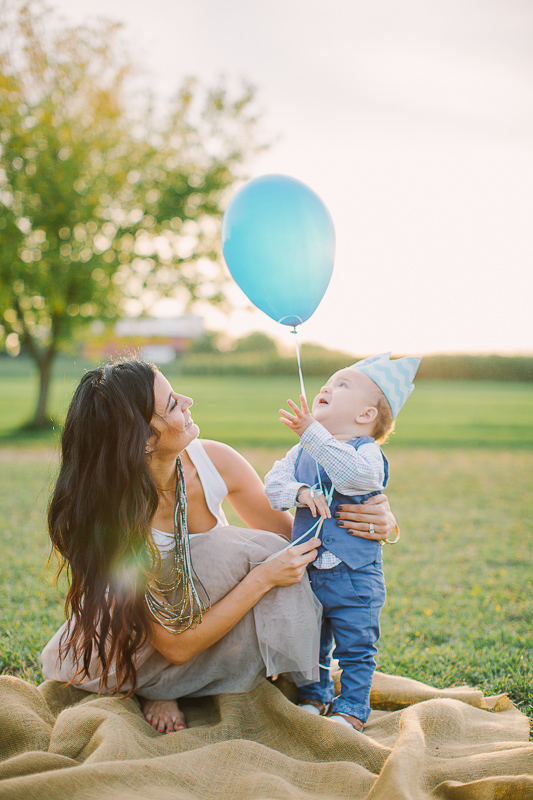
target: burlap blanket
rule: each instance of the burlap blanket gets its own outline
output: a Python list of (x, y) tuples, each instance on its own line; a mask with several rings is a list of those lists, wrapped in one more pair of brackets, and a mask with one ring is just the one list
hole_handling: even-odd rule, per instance
[(289, 701), (290, 689), (265, 682), (248, 694), (225, 694), (182, 702), (189, 729), (167, 735), (157, 733), (145, 722), (136, 700), (96, 696), (49, 681), (37, 687), (12, 677), (0, 677), (0, 797), (4, 800), (67, 800), (154, 798), (172, 800), (337, 800), (341, 798), (379, 800), (422, 800), (531, 800), (533, 796), (533, 744), (528, 743), (529, 722), (504, 695), (485, 699), (479, 691), (465, 687), (439, 690), (412, 680), (376, 673), (372, 695), (373, 711), (364, 735), (299, 709)]

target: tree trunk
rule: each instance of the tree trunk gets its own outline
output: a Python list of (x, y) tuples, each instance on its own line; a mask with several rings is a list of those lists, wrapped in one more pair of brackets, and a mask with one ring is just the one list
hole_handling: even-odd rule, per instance
[(33, 419), (28, 426), (32, 428), (40, 428), (51, 427), (51, 421), (47, 414), (47, 411), (52, 363), (57, 353), (57, 344), (60, 321), (56, 315), (52, 315), (51, 338), (47, 347), (40, 347), (38, 341), (33, 337), (25, 324), (23, 312), (18, 301), (15, 300), (14, 305), (21, 328), (19, 334), (21, 343), (34, 361), (39, 371), (39, 395)]
[(51, 421), (47, 413), (52, 363), (55, 356), (55, 350), (51, 348), (44, 352), (34, 356), (39, 370), (39, 392), (37, 404), (31, 426), (37, 428), (50, 427)]

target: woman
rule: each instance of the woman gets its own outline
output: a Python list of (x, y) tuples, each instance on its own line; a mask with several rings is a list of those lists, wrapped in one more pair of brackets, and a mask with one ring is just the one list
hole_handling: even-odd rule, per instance
[[(71, 619), (56, 633), (43, 652), (43, 673), (46, 678), (66, 680), (89, 691), (137, 691), (147, 720), (158, 730), (169, 732), (185, 726), (175, 697), (249, 690), (268, 673), (289, 672), (299, 684), (311, 681), (316, 671), (319, 610), (303, 574), (316, 555), (316, 540), (288, 549), (279, 535), (290, 537), (291, 515), (271, 510), (258, 476), (245, 459), (223, 443), (197, 441), (199, 431), (190, 414), (192, 399), (176, 393), (158, 369), (133, 359), (86, 373), (78, 386), (68, 412), (62, 439), (62, 464), (49, 510), (49, 534), (69, 571), (70, 583), (65, 605)], [(376, 538), (386, 538), (395, 527), (385, 498), (360, 514), (350, 511), (343, 522), (359, 532), (373, 521)], [(247, 525), (261, 530), (245, 530), (228, 525), (220, 506), (224, 495)]]

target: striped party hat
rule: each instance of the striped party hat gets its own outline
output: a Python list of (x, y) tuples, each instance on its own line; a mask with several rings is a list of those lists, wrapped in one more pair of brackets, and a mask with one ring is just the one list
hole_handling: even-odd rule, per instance
[(394, 419), (415, 387), (413, 381), (421, 360), (421, 357), (411, 356), (390, 360), (390, 352), (366, 358), (355, 363), (350, 367), (362, 372), (372, 379), (382, 391), (390, 405)]

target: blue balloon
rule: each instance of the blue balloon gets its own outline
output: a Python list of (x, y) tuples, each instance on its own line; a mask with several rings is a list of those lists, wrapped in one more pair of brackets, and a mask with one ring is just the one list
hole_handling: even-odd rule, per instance
[(251, 302), (276, 321), (289, 326), (295, 326), (307, 320), (317, 308), (329, 284), (334, 264), (335, 234), (333, 222), (327, 208), (317, 194), (301, 182), (288, 176), (273, 174), (252, 180), (235, 194), (224, 213), (221, 233), (224, 257), (232, 276)]

